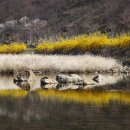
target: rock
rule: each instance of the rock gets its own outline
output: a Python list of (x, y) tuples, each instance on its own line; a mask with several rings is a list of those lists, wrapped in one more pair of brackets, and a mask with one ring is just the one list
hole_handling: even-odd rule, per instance
[(71, 83), (69, 84), (58, 84), (57, 87), (58, 90), (63, 90), (61, 91), (66, 90), (71, 90), (69, 89), (74, 90), (81, 88), (83, 88), (83, 85), (76, 85)]
[(75, 74), (71, 74), (70, 76), (74, 78), (73, 79), (79, 80), (83, 80), (82, 79), (79, 75)]
[(86, 85), (86, 84), (83, 79), (79, 76), (75, 74), (69, 75), (71, 76), (67, 75), (61, 74), (56, 76), (56, 81), (62, 84), (65, 84), (72, 83), (76, 85)]
[(60, 83), (72, 83), (73, 82), (72, 77), (67, 75), (61, 74), (56, 76), (56, 81)]
[(13, 83), (20, 82), (27, 82), (27, 79), (24, 79), (20, 77), (15, 77), (13, 81), (15, 82)]
[(27, 82), (28, 80), (28, 79), (20, 75), (19, 76), (15, 76), (14, 79), (14, 83), (19, 82)]
[(97, 83), (101, 83), (103, 81), (101, 80), (105, 80), (104, 79), (103, 75), (99, 74), (95, 76), (94, 76), (92, 80), (96, 82)]
[(45, 77), (41, 79), (41, 85), (52, 84), (57, 84), (57, 82), (52, 80), (51, 78)]
[(15, 86), (16, 85), (22, 89), (28, 91), (29, 91), (31, 87), (29, 83), (27, 82), (15, 82)]
[(75, 85), (85, 85), (86, 84), (82, 78), (78, 75), (74, 74), (69, 75), (72, 77)]
[(36, 78), (34, 74), (31, 70), (26, 70), (28, 71), (23, 71), (18, 73), (14, 78), (14, 82), (34, 82), (35, 78)]
[(40, 88), (45, 89), (56, 89), (57, 88), (57, 84), (45, 84), (40, 86), (42, 87)]
[(92, 80), (98, 83), (99, 83), (99, 75), (98, 75), (94, 77), (93, 78)]

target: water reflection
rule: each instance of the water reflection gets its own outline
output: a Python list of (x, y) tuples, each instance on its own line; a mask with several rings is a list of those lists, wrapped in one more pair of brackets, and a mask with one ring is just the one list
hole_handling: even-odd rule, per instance
[(18, 82), (14, 83), (14, 79), (13, 76), (7, 76), (3, 75), (5, 76), (0, 75), (0, 90), (7, 90), (22, 89), (26, 89), (26, 84), (29, 88), (30, 85), (30, 91), (33, 91), (42, 87), (40, 85), (40, 80), (41, 76), (36, 76), (36, 80), (32, 82)]
[[(57, 130), (66, 130), (66, 128), (70, 130), (80, 129), (81, 130), (85, 130), (87, 129), (92, 130), (96, 129), (97, 130), (108, 130), (112, 129), (116, 130), (120, 130), (125, 127), (126, 128), (130, 129), (129, 121), (130, 119), (130, 104), (126, 104), (120, 101), (121, 98), (123, 100), (124, 97), (127, 97), (129, 101), (130, 99), (130, 95), (128, 92), (126, 95), (122, 93), (117, 93), (115, 100), (112, 100), (112, 96), (113, 98), (116, 93), (110, 93), (105, 92), (105, 93), (98, 91), (91, 93), (85, 90), (85, 92), (83, 91), (78, 92), (73, 90), (67, 92), (65, 91), (58, 91), (54, 92), (54, 90), (49, 90), (49, 92), (45, 90), (40, 90), (31, 92), (33, 91), (26, 93), (28, 94), (21, 98), (13, 98), (13, 94), (12, 96), (9, 95), (4, 98), (0, 95), (0, 129), (3, 130), (11, 129), (13, 130), (17, 129), (18, 130), (22, 130), (24, 127), (24, 130), (33, 130), (31, 129), (38, 130), (42, 129)], [(103, 103), (102, 105), (96, 104), (93, 103), (95, 99), (97, 103), (104, 101), (107, 102), (106, 96), (107, 97), (111, 97), (111, 101), (110, 99), (108, 103)], [(57, 98), (56, 96), (59, 92), (62, 97)], [(117, 99), (118, 95), (120, 99)], [(89, 102), (88, 101), (89, 100), (91, 100), (91, 103)], [(86, 99), (88, 103), (86, 104)], [(85, 99), (85, 95), (87, 96)], [(83, 95), (84, 99), (82, 97)]]
[[(0, 130), (39, 130), (43, 129), (52, 130), (87, 130), (85, 129), (92, 130), (108, 130), (113, 129), (115, 130), (130, 129), (129, 121), (130, 119), (130, 84), (129, 77), (125, 77), (121, 75), (115, 76), (108, 75), (110, 76), (105, 76), (99, 84), (98, 83), (93, 86), (86, 86), (86, 89), (82, 86), (66, 85), (41, 86), (40, 83), (41, 76), (37, 76), (35, 82), (31, 84), (31, 83), (26, 82), (14, 84), (12, 75), (11, 77), (2, 76), (0, 78)], [(90, 83), (93, 83), (92, 78), (94, 76), (90, 75), (91, 76), (82, 75), (82, 77)]]
[(31, 89), (31, 86), (29, 82), (15, 82), (14, 84), (21, 88), (22, 89), (28, 91)]

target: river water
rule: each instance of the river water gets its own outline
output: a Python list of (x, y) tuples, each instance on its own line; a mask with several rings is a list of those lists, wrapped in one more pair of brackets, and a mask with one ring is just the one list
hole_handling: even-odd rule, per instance
[[(55, 86), (40, 86), (40, 80), (42, 76), (38, 76), (34, 84), (33, 85), (27, 84), (13, 84), (13, 76), (0, 76), (0, 130), (130, 130), (130, 81), (130, 77), (125, 75), (102, 75), (101, 81), (99, 83), (95, 83), (92, 79), (93, 75), (87, 75), (83, 74), (85, 75), (81, 75), (90, 85), (83, 87), (75, 86), (71, 85), (65, 86), (67, 85)], [(55, 78), (53, 75), (49, 75), (54, 79)]]

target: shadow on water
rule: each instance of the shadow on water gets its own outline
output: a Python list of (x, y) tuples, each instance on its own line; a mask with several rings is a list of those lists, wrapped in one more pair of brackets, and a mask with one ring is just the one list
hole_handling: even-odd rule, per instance
[[(120, 130), (124, 129), (129, 130), (130, 128), (129, 122), (130, 120), (130, 83), (129, 78), (122, 75), (113, 76), (111, 75), (107, 76), (105, 75), (102, 79), (100, 83), (96, 83), (95, 85), (91, 86), (79, 87), (71, 85), (46, 86), (40, 86), (40, 80), (41, 76), (37, 76), (34, 84), (26, 83), (28, 82), (15, 84), (13, 82), (13, 77), (9, 77), (3, 76), (0, 77), (0, 130), (43, 130), (41, 129), (50, 130), (109, 130)], [(83, 78), (90, 83), (93, 83), (92, 79), (93, 75), (85, 76), (87, 75), (82, 75)]]

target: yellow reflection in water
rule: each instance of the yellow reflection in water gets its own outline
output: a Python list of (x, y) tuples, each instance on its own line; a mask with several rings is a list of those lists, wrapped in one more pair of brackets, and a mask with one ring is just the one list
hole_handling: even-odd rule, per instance
[[(130, 92), (126, 91), (103, 91), (85, 90), (77, 90), (79, 91), (73, 90), (62, 91), (54, 90), (46, 90), (38, 89), (40, 90), (36, 90), (37, 96), (39, 96), (41, 100), (44, 99), (57, 99), (62, 102), (68, 101), (71, 102), (71, 101), (73, 102), (87, 104), (93, 104), (98, 106), (111, 103), (109, 102), (111, 101), (116, 101), (117, 103), (121, 103), (129, 105), (130, 103)], [(21, 90), (0, 90), (0, 97), (7, 97), (9, 96), (17, 99), (21, 98), (25, 98), (28, 94), (30, 94), (32, 93), (27, 91)]]
[(0, 90), (0, 97), (5, 97), (10, 96), (14, 98), (18, 98), (25, 97), (26, 96), (28, 92), (23, 90)]
[(69, 91), (62, 91), (50, 90), (46, 91), (42, 90), (38, 90), (37, 93), (38, 93), (40, 97), (47, 98), (57, 98), (62, 101), (71, 101), (79, 103), (88, 104), (100, 105), (107, 104), (111, 101), (116, 101), (120, 103), (129, 104), (130, 104), (130, 92), (116, 91), (71, 91), (73, 90)]

